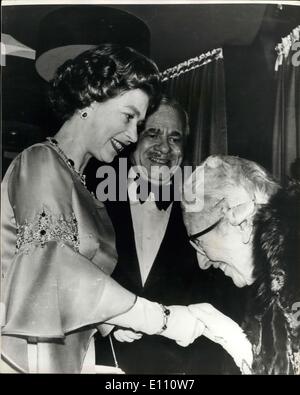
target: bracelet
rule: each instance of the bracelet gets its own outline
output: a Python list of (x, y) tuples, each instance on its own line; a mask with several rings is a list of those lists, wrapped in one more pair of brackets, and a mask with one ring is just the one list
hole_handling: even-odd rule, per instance
[(171, 311), (165, 306), (164, 305), (160, 305), (163, 311), (163, 325), (161, 329), (157, 334), (158, 335), (165, 331), (166, 330), (168, 326), (168, 322)]

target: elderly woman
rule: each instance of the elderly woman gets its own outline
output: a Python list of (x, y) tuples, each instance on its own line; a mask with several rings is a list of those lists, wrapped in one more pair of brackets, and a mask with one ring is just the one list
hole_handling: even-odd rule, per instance
[[(253, 284), (252, 288), (253, 294), (245, 322), (246, 332), (253, 345), (254, 360), (252, 368), (253, 372), (259, 374), (300, 374), (300, 325), (295, 312), (300, 306), (300, 184), (295, 182), (291, 183), (285, 188), (281, 188), (264, 169), (255, 163), (238, 157), (222, 156), (212, 156), (205, 160), (185, 183), (186, 201), (183, 201), (184, 217), (191, 243), (197, 251), (198, 261), (201, 269), (207, 269), (211, 266), (221, 269), (225, 275), (231, 277), (236, 286), (241, 287)], [(208, 310), (214, 315), (213, 307), (209, 305)], [(201, 318), (199, 308), (195, 315)]]
[(137, 297), (119, 285), (110, 277), (116, 262), (114, 231), (104, 206), (86, 189), (83, 171), (88, 161), (92, 156), (103, 162), (110, 162), (127, 146), (137, 140), (137, 125), (142, 122), (148, 109), (152, 107), (158, 99), (160, 87), (159, 73), (155, 64), (147, 58), (130, 48), (106, 44), (68, 61), (59, 68), (51, 84), (50, 98), (53, 107), (64, 122), (56, 135), (44, 143), (35, 145), (22, 152), (12, 163), (6, 174), (2, 184), (2, 263), (4, 320), (2, 324), (2, 357), (5, 362), (22, 372), (81, 372), (93, 367), (93, 335), (101, 323), (115, 324), (149, 334), (159, 334), (175, 340), (182, 345), (186, 345), (202, 334), (203, 324), (192, 315), (187, 307), (179, 306), (166, 307)]

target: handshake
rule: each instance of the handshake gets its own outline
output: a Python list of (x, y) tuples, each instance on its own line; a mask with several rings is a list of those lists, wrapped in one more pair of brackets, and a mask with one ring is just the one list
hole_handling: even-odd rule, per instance
[(114, 331), (114, 336), (118, 341), (125, 342), (130, 342), (138, 340), (142, 337), (142, 332), (150, 335), (157, 334), (176, 341), (178, 345), (185, 347), (194, 342), (195, 339), (202, 335), (219, 344), (230, 354), (243, 374), (251, 374), (251, 369), (253, 357), (251, 344), (240, 326), (231, 319), (216, 309), (210, 304), (206, 303), (202, 303), (185, 306), (173, 306), (165, 307), (142, 298), (137, 298), (135, 305), (130, 311), (115, 318), (107, 322), (122, 327)]

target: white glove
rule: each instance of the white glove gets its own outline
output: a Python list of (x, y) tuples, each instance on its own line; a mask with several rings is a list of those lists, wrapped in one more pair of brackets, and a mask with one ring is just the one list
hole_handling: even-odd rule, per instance
[(205, 336), (211, 340), (221, 345), (232, 357), (243, 374), (251, 374), (251, 370), (253, 359), (252, 347), (241, 327), (231, 319), (216, 309), (211, 305), (207, 303), (201, 303), (188, 306), (189, 309), (192, 314), (204, 323), (205, 327), (203, 334)]
[[(123, 328), (130, 328), (137, 332), (142, 332), (151, 335), (158, 334), (176, 341), (180, 346), (186, 346), (192, 343), (196, 338), (202, 334), (205, 327), (203, 323), (193, 316), (186, 306), (174, 306), (168, 307), (170, 314), (166, 319), (161, 305), (157, 303), (151, 302), (143, 298), (138, 297), (133, 307), (127, 312), (105, 322), (108, 324), (112, 324), (117, 325)], [(164, 324), (168, 327), (162, 331)]]
[(136, 340), (138, 340), (142, 338), (142, 333), (138, 333), (133, 331), (129, 329), (118, 329), (114, 331), (113, 334), (116, 340), (117, 340), (120, 342), (128, 342), (130, 343)]
[(105, 322), (108, 324), (113, 324), (123, 328), (130, 328), (137, 332), (142, 332), (151, 335), (156, 334), (162, 328), (163, 324), (163, 312), (161, 306), (157, 303), (151, 302), (146, 299), (139, 297), (137, 297), (136, 301), (132, 308), (127, 312), (119, 315)]
[(195, 339), (202, 335), (205, 328), (204, 324), (199, 320), (195, 319), (194, 315), (190, 313), (188, 307), (175, 305), (173, 306), (169, 306), (170, 314), (167, 323), (167, 328), (160, 334), (163, 336), (175, 340), (178, 345), (185, 347), (194, 342)]

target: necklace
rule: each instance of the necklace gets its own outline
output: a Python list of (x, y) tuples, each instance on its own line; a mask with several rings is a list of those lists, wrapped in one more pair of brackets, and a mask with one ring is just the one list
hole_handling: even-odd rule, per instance
[(53, 146), (62, 157), (67, 165), (79, 178), (82, 184), (86, 187), (86, 176), (82, 174), (77, 170), (76, 170), (74, 162), (72, 159), (68, 158), (55, 139), (50, 137), (47, 137), (46, 140), (51, 144), (49, 145)]

